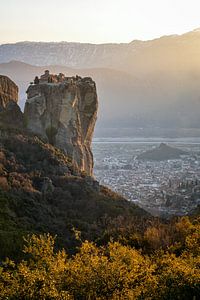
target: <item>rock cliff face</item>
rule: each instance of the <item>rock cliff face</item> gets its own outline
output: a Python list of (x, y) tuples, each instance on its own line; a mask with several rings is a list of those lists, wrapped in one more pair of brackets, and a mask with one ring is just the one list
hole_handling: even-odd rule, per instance
[(6, 76), (0, 75), (0, 108), (1, 110), (7, 106), (10, 101), (13, 101), (17, 103), (18, 99), (18, 88), (16, 84), (10, 79)]
[(18, 86), (10, 79), (6, 76), (0, 75), (0, 125), (5, 127), (14, 127), (12, 126), (18, 127), (22, 127), (23, 125), (23, 115), (17, 103), (18, 101)]
[(48, 142), (61, 149), (71, 158), (75, 164), (81, 171), (85, 171), (88, 175), (92, 175), (93, 169), (93, 156), (91, 150), (91, 142), (97, 114), (98, 103), (95, 82), (90, 78), (82, 78), (78, 77), (66, 78), (63, 82), (51, 83), (41, 83), (33, 85), (30, 85), (27, 91), (27, 100), (25, 106), (24, 116), (27, 128), (31, 131), (42, 136), (44, 138), (48, 140)]

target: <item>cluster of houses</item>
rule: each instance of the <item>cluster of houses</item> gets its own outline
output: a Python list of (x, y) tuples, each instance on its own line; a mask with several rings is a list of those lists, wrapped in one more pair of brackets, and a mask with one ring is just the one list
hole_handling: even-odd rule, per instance
[[(130, 160), (131, 155), (135, 156), (136, 153), (143, 153), (144, 147), (133, 150), (135, 146), (127, 145), (120, 146), (124, 150), (119, 151), (119, 146), (113, 144), (105, 143), (100, 148), (93, 146), (93, 152), (96, 159), (95, 164), (94, 173), (100, 184), (109, 186), (114, 190), (120, 193), (130, 200), (152, 213), (156, 215), (161, 215), (165, 216), (169, 215), (186, 214), (200, 204), (200, 164), (199, 145), (195, 148), (193, 145), (191, 153), (187, 156), (183, 156), (179, 159), (175, 159), (162, 161), (134, 160)], [(190, 146), (187, 147), (187, 152), (189, 152)]]

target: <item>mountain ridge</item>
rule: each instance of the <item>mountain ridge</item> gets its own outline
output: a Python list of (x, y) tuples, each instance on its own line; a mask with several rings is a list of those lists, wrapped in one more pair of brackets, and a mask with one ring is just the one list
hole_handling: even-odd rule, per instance
[[(96, 129), (100, 135), (107, 131), (108, 136), (112, 136), (108, 128), (116, 128), (116, 133), (121, 128), (153, 128), (152, 136), (157, 128), (161, 128), (160, 134), (165, 129), (199, 129), (200, 125), (198, 113), (200, 109), (200, 90), (199, 86), (200, 78), (200, 36), (199, 31), (193, 31), (180, 35), (175, 35), (144, 42), (136, 41), (132, 44), (107, 45), (77, 44), (78, 46), (68, 47), (66, 43), (45, 43), (41, 46), (30, 46), (35, 44), (29, 43), (28, 51), (18, 44), (17, 48), (11, 44), (8, 51), (0, 46), (0, 61), (20, 60), (36, 66), (40, 69), (44, 66), (54, 72), (59, 68), (64, 73), (71, 75), (88, 73), (97, 83), (100, 102), (100, 113)], [(0, 64), (1, 73), (11, 76), (18, 84), (23, 92), (21, 99), (22, 108), (25, 100), (25, 89), (29, 82), (32, 81), (37, 72), (37, 67), (20, 66), (15, 63), (15, 67), (8, 65)]]
[(24, 40), (16, 42), (5, 43), (1, 43), (0, 46), (3, 45), (13, 44), (28, 43), (65, 43), (82, 44), (97, 45), (118, 44), (129, 44), (133, 42), (138, 42), (136, 41), (142, 42), (155, 41), (153, 40), (161, 39), (167, 37), (172, 37), (181, 36), (193, 33), (199, 33), (200, 31), (200, 27), (198, 27), (191, 30), (187, 31), (183, 33), (177, 34), (178, 33), (166, 34), (154, 38), (146, 39), (134, 39), (129, 42), (111, 42), (99, 43), (87, 42), (69, 41), (63, 41), (65, 40), (59, 41), (38, 41)]

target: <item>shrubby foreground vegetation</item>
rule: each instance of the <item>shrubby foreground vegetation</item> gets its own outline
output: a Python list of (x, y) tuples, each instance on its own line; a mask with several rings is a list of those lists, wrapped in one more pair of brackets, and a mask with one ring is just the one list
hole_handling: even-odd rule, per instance
[[(170, 221), (162, 221), (153, 217), (119, 195), (102, 186), (94, 185), (86, 176), (75, 169), (70, 159), (64, 155), (61, 151), (46, 143), (37, 137), (17, 132), (8, 133), (1, 130), (0, 169), (0, 300), (18, 300), (90, 299), (137, 300), (148, 299), (157, 300), (161, 299), (172, 300), (195, 300), (200, 299), (200, 231), (199, 208), (194, 212), (195, 218), (176, 218)], [(79, 230), (73, 233), (72, 228)]]
[[(56, 239), (49, 234), (39, 235), (31, 235), (24, 239), (25, 243), (23, 253), (24, 257), (21, 261), (15, 262), (9, 259), (2, 263), (0, 269), (0, 299), (125, 299), (144, 299), (167, 300), (171, 299), (194, 300), (200, 299), (200, 219), (196, 218), (192, 221), (185, 217), (166, 225), (159, 223), (149, 224), (142, 235), (132, 231), (131, 226), (124, 228), (119, 224), (118, 231), (112, 226), (113, 232), (109, 231), (109, 236), (113, 235), (109, 242), (105, 242), (98, 246), (94, 243), (86, 240), (82, 243), (80, 233), (75, 231), (76, 239), (79, 245), (75, 254), (70, 255), (64, 250), (57, 250)], [(143, 247), (139, 249), (140, 242)]]

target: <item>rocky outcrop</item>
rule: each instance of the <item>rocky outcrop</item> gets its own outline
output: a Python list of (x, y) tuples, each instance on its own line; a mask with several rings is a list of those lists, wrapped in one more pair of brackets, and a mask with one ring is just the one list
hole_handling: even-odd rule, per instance
[(6, 127), (22, 127), (23, 125), (23, 115), (17, 103), (18, 101), (18, 86), (10, 79), (6, 76), (0, 75), (0, 125)]
[(0, 75), (0, 108), (1, 110), (6, 108), (6, 106), (11, 102), (9, 101), (13, 101), (17, 103), (18, 99), (18, 86), (10, 79), (6, 76)]
[(85, 171), (88, 175), (92, 175), (93, 169), (93, 156), (91, 150), (91, 142), (97, 115), (97, 111), (98, 103), (95, 82), (90, 78), (82, 78), (78, 77), (65, 78), (60, 82), (48, 82), (30, 85), (27, 91), (27, 100), (25, 106), (24, 116), (26, 125), (29, 130), (45, 138), (48, 142), (61, 149), (67, 154), (81, 171)]

